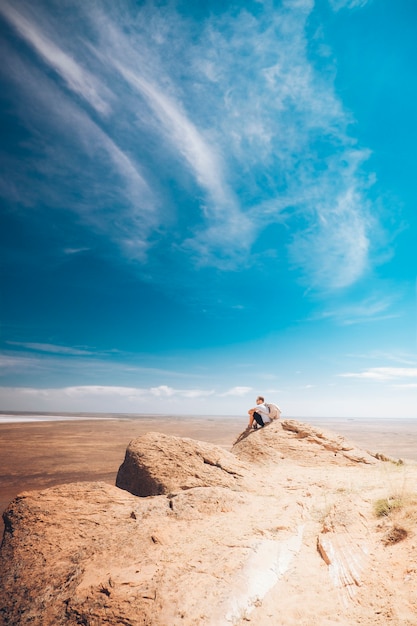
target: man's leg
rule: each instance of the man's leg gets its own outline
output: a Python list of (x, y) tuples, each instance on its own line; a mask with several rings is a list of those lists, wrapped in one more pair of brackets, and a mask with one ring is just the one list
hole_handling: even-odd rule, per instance
[(264, 427), (264, 422), (260, 413), (256, 412), (254, 412), (253, 415), (253, 417), (256, 422), (259, 426)]

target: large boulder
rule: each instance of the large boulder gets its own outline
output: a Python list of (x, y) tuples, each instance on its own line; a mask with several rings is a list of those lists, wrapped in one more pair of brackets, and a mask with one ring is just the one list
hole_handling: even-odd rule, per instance
[(235, 489), (240, 487), (244, 478), (248, 473), (248, 467), (234, 455), (218, 446), (190, 439), (171, 436), (160, 433), (150, 432), (133, 440), (127, 448), (124, 461), (119, 469), (116, 480), (116, 486), (138, 496), (160, 495), (196, 487), (219, 486)]

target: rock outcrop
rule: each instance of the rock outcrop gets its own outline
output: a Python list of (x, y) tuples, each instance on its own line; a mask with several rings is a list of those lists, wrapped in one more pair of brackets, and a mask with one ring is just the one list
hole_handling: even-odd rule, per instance
[(208, 443), (200, 442), (191, 439), (150, 432), (132, 441), (128, 446), (123, 464), (119, 468), (116, 480), (116, 484), (119, 488), (124, 489), (137, 496), (157, 495), (204, 486), (218, 486), (234, 488), (240, 485), (244, 476), (248, 473), (248, 467), (234, 455), (219, 447)]
[[(0, 552), (0, 624), (7, 626), (120, 626), (242, 626), (248, 622), (261, 626), (354, 626), (416, 626), (417, 602), (411, 591), (417, 583), (417, 548), (411, 532), (402, 543), (387, 546), (383, 541), (390, 521), (375, 519), (372, 502), (386, 492), (386, 480), (393, 490), (398, 482), (404, 488), (403, 468), (374, 459), (338, 438), (288, 419), (258, 431), (243, 433), (231, 452), (200, 442), (152, 433), (131, 442), (117, 477), (119, 487), (101, 483), (73, 483), (40, 491), (20, 493), (4, 514), (6, 528)], [(408, 480), (415, 481), (417, 470), (408, 466)]]
[(356, 446), (348, 441), (343, 437), (319, 428), (312, 427), (310, 424), (301, 423), (295, 420), (283, 420), (282, 427), (286, 432), (294, 433), (297, 439), (303, 439), (309, 444), (315, 444), (332, 453), (341, 455), (345, 458), (356, 463), (377, 464), (376, 456), (360, 449)]
[(262, 438), (257, 436), (258, 431), (246, 431), (239, 436), (233, 447), (233, 451), (241, 460), (260, 463), (278, 462), (284, 460), (293, 460), (300, 464), (346, 464), (346, 462), (371, 464), (377, 464), (377, 459), (373, 455), (360, 449), (343, 437), (308, 424), (294, 420), (281, 420), (273, 422), (262, 429)]

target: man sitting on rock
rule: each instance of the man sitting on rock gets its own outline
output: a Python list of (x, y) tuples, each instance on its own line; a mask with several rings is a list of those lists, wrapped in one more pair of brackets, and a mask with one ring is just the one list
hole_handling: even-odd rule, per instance
[(256, 400), (257, 406), (249, 410), (248, 413), (250, 417), (249, 422), (248, 429), (260, 427), (264, 427), (266, 423), (268, 423), (271, 421), (269, 415), (269, 408), (264, 404), (264, 397), (258, 396)]

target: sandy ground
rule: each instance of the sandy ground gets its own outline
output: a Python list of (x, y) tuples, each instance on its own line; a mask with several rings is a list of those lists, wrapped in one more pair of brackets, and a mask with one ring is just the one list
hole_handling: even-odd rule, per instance
[[(123, 460), (127, 445), (133, 439), (149, 431), (158, 432), (210, 442), (230, 449), (237, 436), (246, 424), (246, 417), (237, 418), (183, 417), (158, 417), (150, 417), (114, 419), (0, 424), (0, 513), (20, 491), (38, 489), (70, 482), (100, 480), (114, 485), (118, 469)], [(389, 421), (383, 423), (372, 421), (329, 421), (321, 422), (311, 420), (312, 425), (319, 424), (354, 441), (359, 447), (399, 458), (417, 459), (417, 426), (411, 420)], [(0, 536), (4, 529), (0, 526)]]

